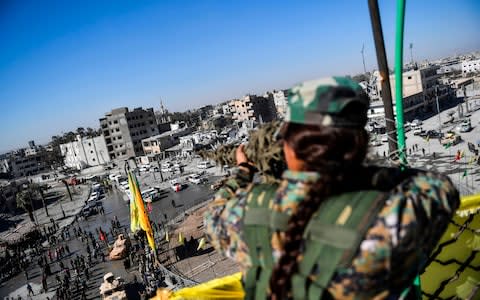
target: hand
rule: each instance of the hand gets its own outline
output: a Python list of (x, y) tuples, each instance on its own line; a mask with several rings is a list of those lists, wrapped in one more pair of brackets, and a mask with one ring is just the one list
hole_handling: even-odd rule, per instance
[(246, 155), (245, 156), (244, 148), (244, 144), (242, 144), (237, 148), (236, 153), (236, 161), (237, 165), (241, 164), (242, 163), (247, 163), (251, 164), (248, 159)]

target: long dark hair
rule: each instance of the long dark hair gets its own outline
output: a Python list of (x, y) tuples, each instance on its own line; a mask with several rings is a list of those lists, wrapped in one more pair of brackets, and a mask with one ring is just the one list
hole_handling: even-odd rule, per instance
[(324, 200), (330, 196), (357, 188), (353, 176), (357, 176), (366, 155), (368, 143), (368, 136), (364, 128), (349, 128), (325, 127), (310, 125), (301, 125), (287, 122), (282, 129), (282, 138), (294, 151), (297, 157), (305, 162), (305, 171), (314, 171), (320, 173), (320, 178), (311, 188), (306, 198), (298, 205), (297, 209), (290, 217), (285, 235), (282, 255), (273, 271), (270, 282), (271, 299), (287, 299), (291, 290), (291, 276), (297, 271), (298, 265), (297, 259), (300, 254), (302, 236), (310, 218)]

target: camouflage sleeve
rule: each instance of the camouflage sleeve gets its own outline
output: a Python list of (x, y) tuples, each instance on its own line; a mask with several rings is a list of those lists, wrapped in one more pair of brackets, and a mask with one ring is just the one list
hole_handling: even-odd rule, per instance
[(245, 205), (246, 195), (245, 190), (252, 181), (254, 175), (247, 168), (239, 167), (237, 173), (228, 179), (215, 195), (213, 201), (209, 205), (204, 217), (205, 229), (208, 239), (215, 249), (225, 256), (232, 258), (238, 261), (243, 261), (247, 252), (247, 247), (244, 243), (241, 237), (241, 223), (243, 219), (243, 212)]
[(460, 203), (459, 192), (448, 177), (437, 173), (427, 172), (421, 172), (416, 176), (410, 178), (394, 189), (389, 199), (391, 209), (382, 211), (382, 217), (391, 235), (392, 253), (390, 260), (392, 281), (393, 286), (404, 286), (404, 282), (410, 282), (415, 275), (423, 268), (429, 255), (434, 249), (447, 227), (455, 211)]
[(458, 192), (448, 177), (439, 174), (427, 172), (420, 172), (404, 180), (388, 193), (388, 197), (385, 205), (368, 231), (350, 267), (336, 274), (328, 290), (336, 299), (360, 293), (378, 294), (387, 292), (391, 295), (401, 293), (403, 287), (407, 286), (423, 267), (429, 254), (435, 247), (448, 225), (449, 221), (460, 202)]

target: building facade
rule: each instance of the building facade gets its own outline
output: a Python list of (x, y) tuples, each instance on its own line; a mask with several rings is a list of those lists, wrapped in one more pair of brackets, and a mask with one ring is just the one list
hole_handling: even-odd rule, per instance
[(78, 169), (82, 169), (86, 167), (101, 165), (110, 162), (110, 159), (104, 137), (104, 135), (90, 138), (83, 138), (78, 135), (76, 141), (60, 145), (61, 154), (64, 158), (64, 164), (68, 167)]
[(112, 110), (111, 112), (105, 114), (105, 117), (100, 119), (100, 126), (102, 130), (110, 159), (115, 160), (122, 160), (131, 157), (144, 155), (141, 140), (152, 136), (157, 135), (159, 132), (154, 113), (153, 108), (145, 109), (141, 108), (135, 108), (132, 112), (125, 107)]
[(273, 97), (261, 97), (254, 95), (247, 95), (241, 99), (232, 100), (229, 104), (232, 114), (232, 118), (237, 121), (253, 120), (254, 121), (261, 122), (259, 121), (268, 122), (274, 120), (276, 117), (276, 110), (274, 102)]
[(173, 130), (162, 133), (142, 140), (143, 153), (147, 156), (155, 156), (160, 154), (167, 149), (172, 147), (180, 143), (180, 137), (186, 136), (192, 132), (191, 128), (186, 127), (182, 128), (177, 128)]
[(287, 103), (288, 91), (273, 91), (272, 93), (273, 99), (277, 114), (277, 118), (282, 119), (284, 118), (286, 113)]
[(478, 59), (474, 60), (462, 61), (462, 74), (465, 76), (470, 73), (476, 73), (480, 72), (480, 59)]
[(35, 152), (37, 153), (31, 155), (27, 155), (23, 152), (16, 154), (9, 157), (10, 169), (11, 174), (16, 178), (20, 177), (29, 176), (35, 175), (49, 170), (46, 160), (47, 153), (44, 151)]
[[(448, 85), (443, 85), (439, 83), (439, 75), (436, 73), (440, 66), (428, 66), (423, 68), (410, 70), (403, 72), (403, 102), (404, 114), (406, 119), (413, 119), (417, 113), (429, 111), (436, 109), (436, 99), (441, 103), (447, 99), (450, 94)], [(368, 87), (367, 90), (371, 99), (370, 108), (368, 114), (369, 118), (384, 118), (383, 100), (382, 99), (383, 93), (381, 85), (380, 74), (375, 71)], [(396, 102), (394, 89), (395, 85), (395, 74), (390, 75), (390, 84), (392, 88), (392, 103)], [(372, 87), (372, 81), (374, 86)]]

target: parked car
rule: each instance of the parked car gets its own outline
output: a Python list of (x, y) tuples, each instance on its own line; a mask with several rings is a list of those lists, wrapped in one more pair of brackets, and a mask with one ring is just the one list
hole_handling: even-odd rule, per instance
[(212, 166), (209, 161), (202, 161), (197, 164), (197, 168), (202, 169), (207, 169), (211, 167)]
[(427, 130), (426, 137), (433, 138), (442, 138), (443, 136), (443, 134), (435, 130), (429, 130), (428, 132)]
[(418, 126), (423, 124), (423, 123), (422, 121), (418, 119), (414, 119), (411, 123), (412, 126)]
[(168, 162), (164, 163), (161, 166), (161, 171), (164, 172), (170, 172), (172, 171), (172, 167), (170, 163)]
[(424, 135), (422, 134), (427, 133), (420, 127), (415, 127), (413, 131), (413, 135)]
[(159, 195), (158, 191), (154, 188), (149, 188), (141, 192), (142, 197), (145, 202), (147, 198), (150, 198), (152, 202), (153, 201), (156, 200), (159, 196)]
[(92, 192), (88, 200), (86, 201), (88, 202), (97, 201), (99, 198), (99, 193), (97, 192)]
[(193, 174), (188, 177), (188, 181), (193, 183), (196, 184), (200, 184), (206, 182), (207, 180), (206, 178), (202, 178), (199, 174)]
[(472, 130), (474, 128), (472, 128), (470, 119), (467, 118), (466, 120), (465, 118), (459, 126), (457, 126), (456, 131), (459, 132), (468, 132)]

